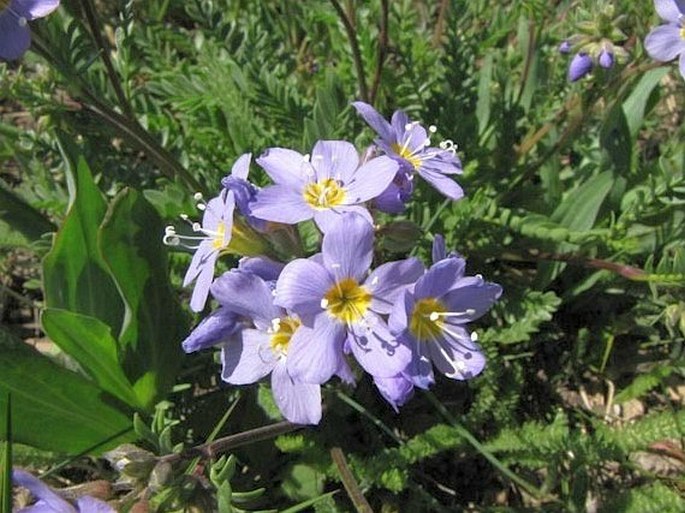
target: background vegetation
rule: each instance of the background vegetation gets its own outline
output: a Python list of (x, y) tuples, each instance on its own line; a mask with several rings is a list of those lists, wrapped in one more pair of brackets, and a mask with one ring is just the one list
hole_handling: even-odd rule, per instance
[[(78, 485), (115, 503), (118, 511), (369, 511), (434, 511), (685, 512), (683, 469), (685, 298), (685, 149), (683, 123), (684, 82), (675, 65), (654, 63), (645, 55), (642, 40), (659, 21), (651, 2), (615, 1), (609, 37), (628, 51), (626, 60), (572, 84), (566, 79), (570, 57), (557, 52), (560, 41), (583, 31), (602, 36), (603, 1), (398, 0), (394, 1), (164, 0), (101, 2), (64, 0), (58, 12), (33, 24), (34, 48), (21, 62), (0, 65), (0, 346), (0, 413), (9, 421), (8, 391), (12, 401), (11, 430), (5, 430), (4, 461), (30, 468), (55, 486)], [(409, 251), (427, 258), (433, 233), (445, 234), (447, 245), (467, 257), (470, 270), (504, 286), (504, 295), (491, 313), (475, 325), (489, 360), (484, 374), (464, 384), (441, 378), (430, 394), (419, 393), (396, 415), (367, 380), (353, 388), (327, 387), (322, 425), (287, 433), (265, 387), (224, 387), (219, 380), (219, 362), (211, 351), (183, 357), (179, 344), (197, 320), (185, 307), (188, 291), (179, 288), (190, 254), (167, 252), (160, 242), (166, 224), (194, 211), (193, 192), (214, 192), (238, 155), (280, 145), (307, 153), (316, 139), (346, 139), (362, 150), (374, 137), (349, 105), (358, 98), (371, 102), (386, 116), (401, 108), (459, 145), (466, 198), (453, 203), (422, 187), (404, 216), (421, 230), (384, 230), (382, 259)], [(229, 435), (224, 444), (188, 449)]]

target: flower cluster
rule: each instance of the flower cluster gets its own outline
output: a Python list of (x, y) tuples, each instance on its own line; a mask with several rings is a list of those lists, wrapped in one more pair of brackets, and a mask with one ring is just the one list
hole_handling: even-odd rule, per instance
[[(198, 195), (199, 206), (204, 212), (202, 223), (191, 223), (193, 235), (181, 235), (168, 226), (164, 241), (171, 245), (183, 245), (195, 251), (184, 283), (196, 282), (190, 305), (193, 310), (202, 311), (210, 294), (218, 305), (182, 342), (186, 353), (217, 346), (221, 349), (222, 380), (233, 385), (251, 384), (269, 375), (275, 402), (285, 417), (296, 424), (317, 424), (322, 416), (321, 386), (335, 377), (351, 385), (362, 370), (370, 375), (382, 396), (396, 409), (407, 401), (416, 387), (427, 388), (435, 382), (434, 368), (451, 379), (466, 380), (479, 374), (486, 363), (476, 337), (465, 326), (485, 313), (501, 294), (500, 286), (466, 274), (464, 258), (446, 252), (443, 238), (435, 236), (432, 265), (428, 268), (415, 257), (374, 265), (375, 210), (395, 211), (404, 209), (411, 196), (415, 174), (421, 177), (449, 198), (459, 199), (464, 192), (450, 176), (462, 170), (452, 144), (432, 148), (425, 129), (397, 111), (389, 124), (371, 106), (358, 102), (353, 105), (378, 134), (377, 147), (362, 160), (353, 145), (344, 141), (318, 141), (308, 156), (286, 148), (271, 148), (255, 160), (274, 183), (261, 189), (248, 182), (249, 154), (237, 160), (219, 195), (205, 203)], [(308, 257), (279, 254), (275, 234), (286, 232), (297, 238), (290, 225), (312, 220), (322, 234), (320, 251)], [(216, 260), (226, 251), (244, 255), (236, 267), (214, 278)]]
[(666, 23), (655, 28), (648, 34), (645, 40), (645, 47), (648, 54), (653, 58), (659, 61), (667, 62), (675, 59), (679, 57), (679, 69), (681, 74), (685, 79), (685, 2), (682, 0), (654, 0), (655, 7), (658, 14)]
[(580, 15), (585, 20), (576, 24), (580, 32), (562, 41), (558, 48), (559, 52), (566, 55), (573, 54), (568, 71), (568, 80), (574, 83), (589, 74), (596, 68), (608, 70), (627, 59), (628, 54), (621, 44), (628, 39), (620, 28), (623, 16), (614, 17), (615, 9), (611, 3), (600, 3), (597, 7), (597, 12), (587, 13), (581, 10)]
[(20, 58), (30, 46), (31, 38), (28, 21), (47, 16), (59, 6), (60, 0), (0, 0), (0, 60), (15, 60)]

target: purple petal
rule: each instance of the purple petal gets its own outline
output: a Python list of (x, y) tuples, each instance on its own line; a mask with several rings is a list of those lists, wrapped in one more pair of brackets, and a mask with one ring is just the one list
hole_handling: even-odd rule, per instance
[(406, 288), (414, 284), (424, 273), (425, 269), (420, 260), (412, 257), (401, 261), (391, 262), (381, 265), (372, 272), (366, 280), (364, 284), (373, 296), (371, 308), (374, 312), (382, 314), (389, 314), (404, 292)]
[[(393, 113), (391, 120), (391, 124), (397, 138), (401, 134), (403, 134), (407, 131), (406, 126), (410, 123), (408, 115), (404, 111), (398, 110)], [(395, 142), (402, 142), (395, 139), (394, 143)]]
[(115, 510), (105, 502), (89, 496), (84, 496), (79, 498), (76, 502), (77, 508), (79, 513), (115, 513)]
[(428, 389), (435, 381), (433, 367), (428, 354), (427, 344), (416, 340), (408, 334), (400, 339), (403, 343), (412, 349), (412, 359), (403, 373), (407, 378), (411, 380), (414, 386), (424, 389)]
[(349, 277), (354, 278), (358, 283), (362, 281), (371, 264), (373, 257), (373, 228), (364, 217), (353, 214), (340, 218), (323, 237), (322, 250), (325, 267), (335, 276), (336, 281)]
[(685, 52), (685, 40), (680, 36), (681, 27), (674, 24), (669, 24), (656, 27), (649, 33), (645, 39), (645, 48), (648, 54), (654, 59), (665, 62), (675, 59), (680, 54)]
[(399, 412), (398, 408), (407, 402), (413, 394), (414, 386), (412, 382), (401, 374), (388, 378), (374, 377), (373, 380), (380, 393), (393, 408), (397, 412)]
[(433, 264), (444, 259), (447, 257), (445, 240), (443, 236), (439, 234), (435, 234), (432, 246), (432, 258)]
[(571, 82), (575, 82), (590, 72), (593, 66), (592, 58), (586, 53), (582, 52), (575, 55), (571, 62), (568, 73), (568, 77)]
[(311, 163), (316, 171), (316, 176), (318, 181), (329, 178), (337, 180), (344, 184), (348, 182), (358, 168), (359, 162), (359, 156), (356, 149), (351, 143), (344, 141), (318, 141), (313, 148), (311, 158)]
[(49, 508), (44, 510), (56, 513), (75, 513), (75, 509), (67, 502), (58, 495), (49, 487), (37, 478), (27, 472), (20, 469), (12, 469), (12, 478), (15, 484), (29, 490), (33, 496), (41, 501)]
[(212, 199), (207, 203), (203, 217), (202, 224), (202, 228), (209, 231), (216, 232), (222, 223), (224, 228), (223, 245), (228, 245), (231, 239), (233, 222), (233, 215), (235, 208), (235, 197), (233, 193), (226, 192), (226, 193)]
[(363, 323), (358, 323), (352, 326), (348, 339), (349, 346), (353, 354), (364, 370), (373, 376), (384, 377), (392, 377), (403, 371), (412, 359), (412, 354), (408, 347), (400, 343), (390, 332), (385, 322), (375, 314), (367, 313)]
[(225, 308), (254, 320), (257, 327), (266, 329), (274, 318), (280, 317), (281, 313), (280, 309), (274, 305), (272, 290), (265, 280), (252, 273), (237, 271), (230, 271), (217, 278), (211, 286), (211, 293)]
[(397, 172), (398, 168), (397, 162), (385, 156), (380, 156), (369, 161), (357, 170), (352, 180), (344, 184), (346, 204), (359, 204), (379, 196), (390, 184), (393, 180)]
[(460, 280), (441, 300), (446, 306), (450, 312), (459, 312), (464, 314), (457, 317), (445, 319), (448, 323), (463, 324), (473, 321), (479, 318), (488, 311), (501, 295), (503, 289), (499, 285), (483, 281), (482, 277), (471, 277)]
[(254, 202), (251, 207), (251, 212), (254, 217), (261, 219), (288, 224), (295, 224), (313, 217), (315, 210), (307, 204), (302, 193), (303, 189), (295, 190), (289, 187), (282, 185), (273, 185), (260, 190), (257, 194)]
[(457, 258), (449, 258), (432, 265), (425, 275), (420, 278), (417, 282), (414, 291), (415, 298), (427, 298), (425, 297), (439, 298), (452, 289), (462, 276), (465, 268), (465, 260)]
[(302, 189), (304, 185), (309, 179), (310, 164), (305, 159), (303, 155), (293, 150), (282, 148), (270, 148), (255, 160), (266, 172), (276, 184), (288, 185), (292, 188)]
[(375, 198), (374, 203), (377, 209), (383, 212), (391, 214), (398, 214), (403, 213), (406, 209), (406, 203), (408, 200), (403, 199), (403, 192), (399, 186), (392, 181), (387, 188), (378, 196)]
[(458, 327), (453, 327), (443, 339), (428, 342), (430, 358), (439, 371), (449, 378), (461, 380), (469, 379), (480, 373), (485, 365), (485, 358), (480, 349), (471, 339), (469, 334), (465, 329)]
[(325, 234), (335, 227), (345, 216), (354, 215), (361, 216), (367, 221), (370, 226), (373, 225), (373, 219), (368, 211), (365, 207), (353, 205), (343, 205), (333, 209), (317, 210), (314, 215), (314, 220), (321, 232)]
[(558, 47), (558, 51), (562, 54), (566, 54), (570, 53), (572, 46), (570, 42), (571, 41), (565, 40), (560, 43)]
[(464, 195), (463, 189), (451, 178), (443, 174), (424, 168), (419, 168), (418, 172), (420, 176), (434, 187), (439, 192), (448, 198), (455, 200), (461, 199)]
[(372, 106), (360, 101), (351, 103), (353, 106), (361, 116), (376, 132), (384, 140), (391, 144), (396, 141), (396, 137), (395, 132), (389, 122), (381, 116)]
[(9, 61), (19, 59), (29, 48), (31, 39), (29, 27), (20, 25), (17, 16), (8, 10), (5, 10), (0, 13), (0, 60), (4, 60)]
[(255, 257), (245, 257), (241, 258), (238, 265), (238, 269), (257, 275), (266, 281), (276, 281), (278, 278), (285, 265), (281, 262), (274, 261), (267, 257), (263, 256), (259, 256)]
[(240, 321), (239, 315), (222, 307), (213, 312), (202, 320), (198, 326), (193, 329), (189, 335), (182, 343), (182, 347), (185, 352), (189, 353), (208, 348), (226, 341), (239, 332), (243, 325)]
[(251, 153), (247, 153), (240, 156), (235, 162), (232, 167), (231, 176), (242, 179), (247, 180), (249, 172), (249, 168), (251, 160), (252, 155)]
[(415, 303), (415, 299), (412, 293), (407, 290), (405, 290), (395, 303), (388, 319), (388, 324), (390, 331), (393, 335), (398, 336), (408, 329), (408, 314), (413, 310)]
[(240, 339), (235, 342), (224, 345), (221, 355), (222, 363), (222, 379), (230, 384), (241, 385), (255, 383), (271, 372), (276, 364), (276, 360), (270, 347), (270, 334), (254, 329), (247, 329), (242, 332)]
[(296, 424), (319, 424), (322, 415), (321, 396), (320, 384), (308, 384), (294, 381), (287, 372), (286, 365), (279, 363), (274, 368), (271, 379), (274, 401), (285, 418), (289, 421)]
[(208, 241), (204, 241), (196, 251), (184, 279), (183, 286), (187, 286), (191, 282), (196, 280), (190, 303), (191, 310), (198, 312), (202, 311), (205, 305), (214, 275), (214, 268), (219, 253), (213, 248), (212, 243)]
[(296, 313), (301, 317), (316, 314), (322, 312), (321, 301), (326, 293), (334, 284), (333, 279), (321, 264), (307, 259), (296, 259), (285, 266), (277, 282), (276, 288), (275, 303)]
[(31, 20), (38, 18), (45, 17), (59, 7), (60, 1), (58, 0), (15, 0), (11, 2), (11, 6), (19, 15)]
[(342, 348), (346, 333), (343, 325), (333, 320), (326, 314), (318, 315), (312, 329), (301, 325), (291, 338), (288, 350), (287, 365), (289, 375), (294, 379), (305, 383), (316, 384), (322, 384), (326, 382), (342, 368), (343, 353)]
[(654, 0), (655, 8), (660, 17), (667, 22), (676, 23), (678, 22), (681, 15), (685, 14), (685, 2), (682, 0)]

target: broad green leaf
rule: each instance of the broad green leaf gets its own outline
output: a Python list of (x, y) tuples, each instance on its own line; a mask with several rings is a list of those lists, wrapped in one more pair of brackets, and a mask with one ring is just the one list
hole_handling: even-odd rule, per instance
[(99, 240), (107, 267), (119, 286), (119, 290), (125, 302), (125, 320), (119, 340), (123, 358), (122, 364), (138, 395), (140, 403), (151, 409), (155, 402), (173, 383), (181, 354), (180, 344), (187, 331), (187, 321), (169, 286), (167, 253), (161, 241), (164, 231), (164, 225), (155, 210), (141, 194), (131, 189), (125, 189), (114, 200), (102, 225)]
[[(549, 218), (572, 231), (583, 231), (591, 229), (595, 223), (601, 207), (614, 183), (614, 176), (612, 171), (606, 171), (594, 176), (568, 195)], [(544, 287), (561, 273), (566, 266), (564, 262), (541, 263), (537, 281), (538, 287)], [(556, 247), (555, 251), (561, 253), (569, 252), (576, 248), (575, 245), (563, 242)]]
[(132, 407), (140, 407), (135, 393), (129, 381), (123, 372), (119, 359), (117, 342), (112, 336), (110, 327), (99, 320), (95, 318), (64, 310), (50, 308), (43, 311), (41, 320), (43, 328), (52, 341), (79, 363), (85, 372), (89, 374), (102, 389), (114, 395)]
[(660, 81), (670, 70), (666, 67), (660, 67), (644, 74), (633, 91), (623, 104), (623, 108), (631, 136), (635, 138), (642, 124), (645, 115), (649, 108), (648, 104), (654, 90)]
[(633, 151), (632, 139), (624, 111), (621, 104), (617, 103), (611, 109), (605, 120), (600, 132), (600, 145), (607, 155), (609, 164), (616, 171), (627, 175), (631, 170)]
[(98, 387), (83, 377), (58, 365), (4, 330), (0, 330), (0, 412), (7, 409), (7, 394), (12, 393), (13, 438), (15, 442), (63, 453), (78, 453), (110, 439), (106, 447), (111, 447), (122, 441), (131, 427), (131, 421), (127, 415), (113, 407)]
[(55, 225), (51, 222), (41, 213), (11, 191), (7, 187), (1, 180), (0, 182), (0, 218), (15, 230), (23, 235), (27, 240), (32, 241), (40, 239), (43, 234), (55, 231), (56, 229)]
[(102, 260), (97, 241), (98, 228), (105, 215), (107, 206), (101, 193), (93, 181), (88, 164), (82, 159), (78, 163), (75, 197), (62, 226), (56, 235), (51, 250), (43, 261), (43, 272), (45, 303), (47, 307), (64, 309), (88, 315), (99, 319), (111, 327), (114, 333), (118, 334), (123, 318), (123, 307), (119, 293)]

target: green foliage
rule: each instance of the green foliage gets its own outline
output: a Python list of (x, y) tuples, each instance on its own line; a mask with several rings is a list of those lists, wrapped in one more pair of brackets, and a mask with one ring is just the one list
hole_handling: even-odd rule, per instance
[[(644, 49), (643, 39), (658, 19), (651, 2), (613, 1), (619, 24), (599, 27), (604, 1), (341, 1), (362, 60), (356, 62), (346, 28), (329, 1), (154, 0), (97, 4), (98, 28), (90, 26), (80, 2), (67, 2), (50, 18), (32, 23), (34, 50), (20, 63), (0, 64), (0, 306), (3, 324), (0, 358), (0, 411), (5, 419), (7, 390), (12, 392), (14, 441), (62, 453), (80, 453), (130, 429), (132, 416), (139, 447), (121, 446), (131, 461), (122, 473), (133, 479), (129, 495), (116, 497), (124, 511), (145, 497), (152, 511), (278, 509), (284, 512), (352, 510), (329, 455), (331, 446), (343, 449), (360, 489), (376, 511), (585, 511), (594, 500), (600, 512), (684, 511), (680, 477), (644, 468), (633, 456), (664, 440), (682, 439), (685, 420), (676, 402), (685, 346), (685, 149), (682, 119), (685, 90), (676, 65), (652, 63)], [(189, 317), (177, 303), (189, 255), (178, 251), (169, 261), (161, 242), (165, 224), (193, 211), (197, 189), (212, 197), (238, 155), (277, 146), (308, 153), (317, 139), (350, 139), (362, 152), (374, 137), (348, 105), (359, 98), (364, 85), (372, 92), (374, 105), (388, 118), (396, 108), (437, 129), (432, 141), (454, 140), (465, 171), (456, 178), (467, 194), (460, 202), (447, 201), (417, 178), (413, 200), (401, 218), (378, 216), (377, 264), (413, 254), (429, 262), (432, 236), (444, 233), (448, 248), (468, 258), (468, 272), (501, 284), (505, 292), (492, 311), (472, 324), (489, 361), (483, 374), (463, 384), (439, 377), (433, 389), (437, 404), (419, 393), (396, 414), (382, 402), (373, 383), (361, 381), (343, 402), (336, 382), (324, 388), (325, 418), (319, 427), (240, 447), (233, 455), (178, 461), (185, 450), (219, 436), (230, 435), (281, 419), (268, 386), (236, 392), (219, 385), (217, 358), (206, 351), (181, 357), (179, 343), (188, 333)], [(561, 40), (588, 31), (624, 45), (628, 60), (572, 84), (566, 79), (570, 57), (556, 51)], [(320, 232), (309, 222), (283, 235), (278, 252), (308, 257), (320, 244)], [(14, 336), (35, 337), (29, 312), (41, 308), (43, 331), (57, 349), (55, 358), (36, 352)], [(647, 413), (627, 421), (599, 391), (607, 386), (615, 404), (638, 403)], [(249, 178), (261, 187), (269, 181), (254, 165)], [(114, 479), (112, 472), (98, 467), (85, 477)], [(216, 426), (228, 403), (238, 409)], [(79, 469), (60, 478), (72, 481), (84, 473)]]

